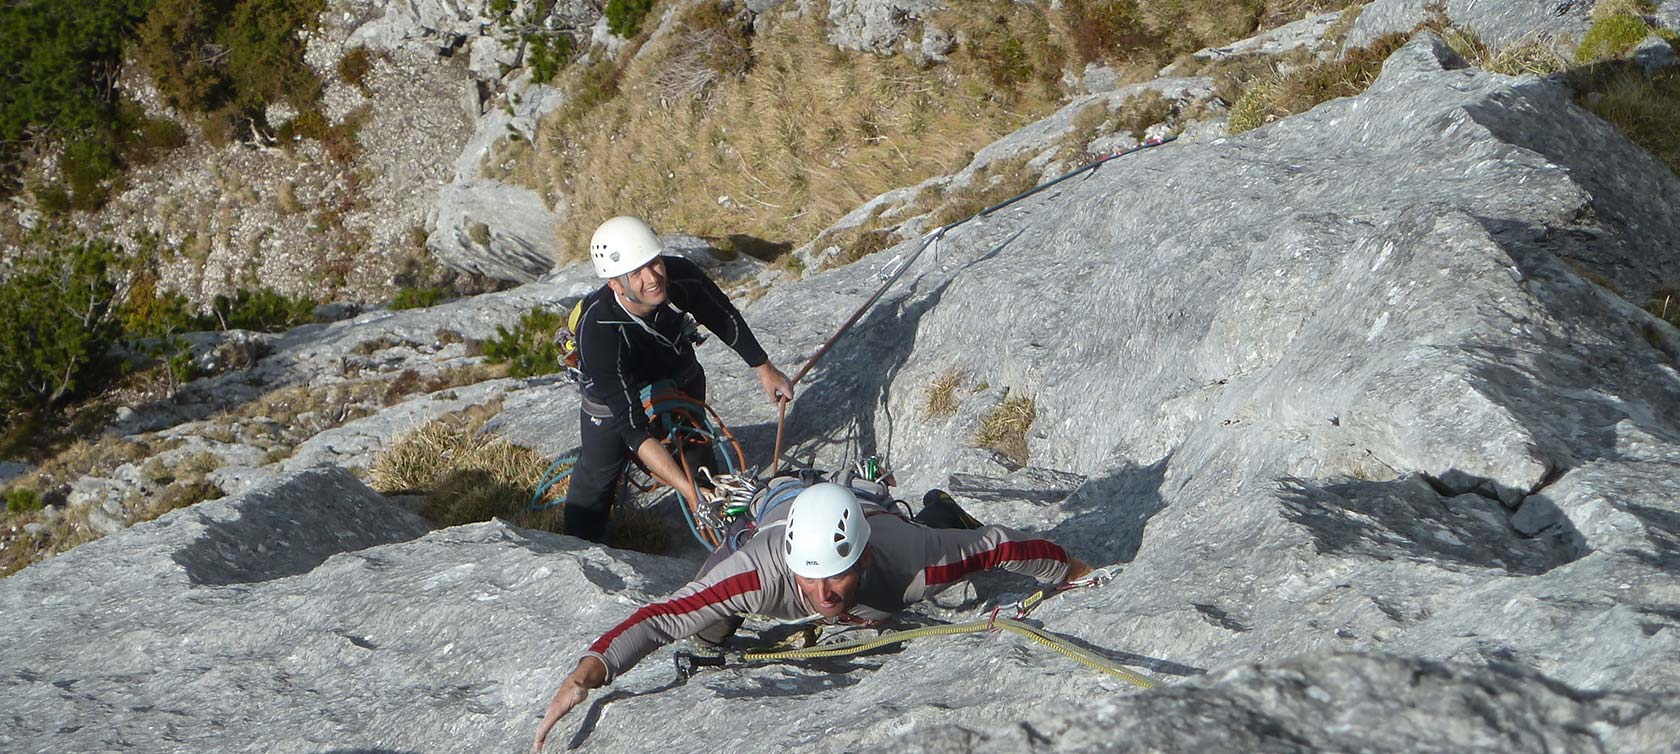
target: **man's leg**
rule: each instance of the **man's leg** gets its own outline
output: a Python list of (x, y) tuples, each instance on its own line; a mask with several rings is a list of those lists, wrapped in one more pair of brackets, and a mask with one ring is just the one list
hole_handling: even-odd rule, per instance
[(949, 529), (977, 529), (982, 525), (960, 507), (950, 495), (942, 490), (931, 489), (923, 496), (923, 509), (911, 519), (930, 528)]
[[(683, 458), (686, 462), (688, 470), (697, 482), (703, 484), (706, 478), (699, 470), (703, 467), (713, 472), (717, 471), (713, 449), (715, 443), (708, 443), (698, 438), (686, 437), (681, 445)], [(703, 372), (697, 369), (692, 377), (680, 387), (682, 392), (699, 402), (704, 402), (706, 389), (706, 380)], [(704, 415), (698, 419), (705, 420)]]
[(609, 419), (600, 419), (580, 410), (580, 445), (577, 462), (572, 472), (564, 510), (563, 533), (595, 542), (604, 542), (612, 503), (624, 469), (626, 454), (621, 444), (620, 435)]

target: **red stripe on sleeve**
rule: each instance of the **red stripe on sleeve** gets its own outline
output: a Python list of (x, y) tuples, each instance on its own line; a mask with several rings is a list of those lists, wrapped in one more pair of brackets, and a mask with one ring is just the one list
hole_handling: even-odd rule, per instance
[(725, 579), (705, 589), (682, 598), (653, 603), (641, 607), (628, 618), (603, 635), (590, 647), (589, 652), (604, 653), (617, 637), (641, 622), (660, 615), (680, 615), (692, 612), (708, 606), (721, 603), (733, 597), (759, 590), (762, 586), (756, 570), (750, 570)]
[(950, 564), (928, 566), (925, 570), (925, 582), (930, 587), (945, 584), (962, 578), (971, 573), (996, 567), (1008, 562), (1032, 560), (1052, 560), (1058, 562), (1067, 562), (1067, 557), (1064, 549), (1049, 540), (1036, 539), (1027, 541), (1005, 542), (990, 550), (969, 556), (958, 562)]

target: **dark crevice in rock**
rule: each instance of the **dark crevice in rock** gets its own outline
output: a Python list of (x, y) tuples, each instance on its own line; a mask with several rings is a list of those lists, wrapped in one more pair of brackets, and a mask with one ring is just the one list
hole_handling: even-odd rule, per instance
[[(1291, 477), (1280, 480), (1281, 516), (1310, 530), (1318, 553), (1389, 560), (1403, 559), (1450, 568), (1465, 566), (1502, 569), (1515, 575), (1536, 575), (1581, 558), (1589, 551), (1578, 531), (1544, 496), (1529, 496), (1525, 513), (1512, 514), (1501, 505), (1469, 504), (1478, 497), (1498, 501), (1492, 496), (1467, 496), (1437, 479), (1421, 475), (1383, 482), (1358, 481), (1309, 482)], [(1531, 532), (1526, 536), (1512, 521), (1519, 514), (1525, 515)]]
[(1202, 603), (1192, 603), (1193, 607), (1197, 610), (1201, 618), (1206, 622), (1226, 630), (1240, 633), (1252, 630), (1251, 626), (1238, 620), (1222, 609), (1214, 605)]

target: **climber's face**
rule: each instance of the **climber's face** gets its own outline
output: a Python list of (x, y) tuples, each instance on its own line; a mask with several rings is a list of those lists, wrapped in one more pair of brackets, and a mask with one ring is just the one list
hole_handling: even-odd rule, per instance
[(855, 605), (863, 573), (871, 559), (871, 553), (866, 549), (862, 557), (847, 570), (827, 578), (809, 578), (795, 574), (794, 577), (802, 594), (815, 611), (826, 618), (835, 618), (847, 612)]
[(633, 271), (609, 280), (609, 286), (617, 293), (630, 302), (650, 309), (664, 303), (668, 297), (666, 267), (661, 257), (655, 257), (651, 262)]

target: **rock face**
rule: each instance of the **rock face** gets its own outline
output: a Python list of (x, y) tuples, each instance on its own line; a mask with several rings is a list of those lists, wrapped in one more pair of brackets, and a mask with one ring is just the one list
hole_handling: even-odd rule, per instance
[[(1589, 13), (1594, 3), (1574, 0), (1551, 2), (1543, 0), (1513, 0), (1509, 2), (1479, 2), (1475, 0), (1445, 0), (1445, 14), (1456, 23), (1474, 32), (1486, 43), (1498, 47), (1533, 39), (1565, 37), (1577, 40), (1591, 25)], [(1346, 42), (1347, 48), (1364, 46), (1381, 34), (1409, 31), (1427, 17), (1431, 3), (1427, 0), (1373, 0), (1364, 7), (1349, 33)]]
[[(789, 457), (831, 469), (873, 453), (895, 466), (904, 498), (946, 484), (979, 519), (1043, 532), (1091, 563), (1126, 566), (1112, 584), (1058, 596), (1034, 614), (1049, 631), (1154, 677), (1166, 688), (1142, 693), (1011, 635), (934, 639), (845, 662), (736, 667), (676, 680), (667, 650), (656, 653), (564, 720), (554, 737), (592, 751), (1653, 751), (1669, 750), (1680, 712), (1680, 334), (1593, 281), (1607, 281), (1634, 302), (1680, 275), (1680, 177), (1575, 105), (1558, 83), (1468, 69), (1427, 34), (1396, 53), (1369, 91), (1228, 139), (1188, 140), (1133, 155), (950, 232), (809, 374), (788, 414)], [(647, 599), (680, 584), (694, 560), (640, 556), (490, 523), (432, 532), (340, 471), (301, 470), (116, 534), (0, 581), (0, 678), (8, 704), (0, 742), (7, 751), (484, 751), (526, 746), (544, 704), (587, 643)], [(855, 264), (771, 290), (746, 312), (767, 350), (791, 373), (876, 289), (881, 264), (914, 248), (909, 241)], [(710, 395), (756, 461), (775, 439), (776, 417), (732, 352), (706, 345)], [(566, 446), (577, 402), (570, 385), (507, 386), (498, 432)], [(974, 443), (976, 429), (1007, 398), (1034, 397), (1026, 468)], [(265, 368), (299, 370), (347, 349), (360, 319), (290, 336)], [(965, 620), (986, 600), (1024, 585), (985, 578), (916, 611), (918, 620)], [(955, 374), (954, 414), (928, 414), (929, 384)]]
[[(897, 44), (908, 34), (912, 25), (942, 6), (937, 0), (836, 0), (829, 4), (830, 41), (837, 47), (884, 54), (892, 52)], [(949, 48), (939, 49), (942, 43), (935, 40), (928, 43), (938, 55), (947, 52)]]

